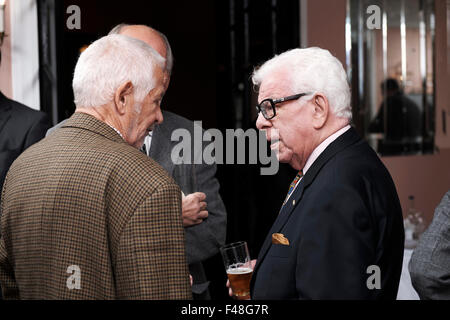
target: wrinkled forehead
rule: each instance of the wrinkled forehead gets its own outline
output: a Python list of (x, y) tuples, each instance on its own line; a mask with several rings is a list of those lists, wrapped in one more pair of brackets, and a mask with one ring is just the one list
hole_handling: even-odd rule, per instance
[(284, 72), (274, 72), (267, 75), (261, 83), (259, 87), (258, 94), (258, 100), (261, 101), (268, 98), (279, 98), (288, 95), (292, 94), (290, 88), (291, 87), (289, 81)]

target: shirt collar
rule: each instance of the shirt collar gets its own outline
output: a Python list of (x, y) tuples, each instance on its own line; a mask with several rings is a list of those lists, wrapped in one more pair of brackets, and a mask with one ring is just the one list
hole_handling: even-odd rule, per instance
[(347, 125), (336, 132), (330, 136), (315, 148), (309, 157), (302, 171), (304, 176), (308, 170), (312, 165), (314, 162), (327, 147), (340, 136), (352, 127), (349, 125)]
[(118, 133), (122, 139), (124, 139), (123, 136), (120, 131), (116, 129), (116, 128), (109, 124), (108, 124), (112, 129), (116, 131), (116, 133)]

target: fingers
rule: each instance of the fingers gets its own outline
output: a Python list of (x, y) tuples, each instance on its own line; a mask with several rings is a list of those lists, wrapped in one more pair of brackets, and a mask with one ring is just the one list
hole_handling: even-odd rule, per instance
[(233, 295), (233, 293), (229, 280), (227, 280), (226, 285), (226, 286), (229, 290), (228, 291), (230, 297), (234, 296)]
[(207, 218), (209, 214), (207, 210), (207, 202), (205, 201), (206, 197), (205, 193), (200, 192), (196, 192), (185, 196), (182, 200), (182, 210), (183, 226), (186, 227), (197, 225), (203, 222), (203, 220)]
[(208, 217), (208, 211), (200, 211), (197, 215), (196, 220), (195, 218), (193, 222), (196, 224), (200, 224), (205, 219)]
[(202, 211), (200, 211), (197, 217), (202, 220), (207, 218), (208, 216), (208, 211), (204, 210)]
[(201, 211), (197, 214), (196, 218), (188, 217), (184, 217), (183, 215), (183, 225), (184, 227), (188, 227), (192, 226), (197, 225), (203, 222), (203, 220), (207, 218), (208, 216), (208, 211)]
[(205, 202), (201, 202), (199, 203), (200, 209), (200, 211), (204, 211), (207, 207), (207, 203)]
[(192, 194), (190, 194), (198, 199), (198, 201), (204, 201), (206, 198), (206, 194), (202, 192), (196, 192)]

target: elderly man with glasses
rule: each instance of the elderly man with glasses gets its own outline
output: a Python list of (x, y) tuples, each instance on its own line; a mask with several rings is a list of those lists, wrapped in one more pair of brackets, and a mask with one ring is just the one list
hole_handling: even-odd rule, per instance
[(288, 163), (299, 172), (290, 187), (276, 219), (259, 253), (252, 279), (252, 299), (395, 299), (401, 274), (404, 240), (402, 213), (395, 186), (389, 173), (376, 154), (367, 143), (362, 140), (351, 126), (351, 95), (345, 72), (340, 62), (326, 50), (318, 48), (290, 50), (266, 62), (253, 73), (252, 81), (259, 87), (257, 128), (265, 131), (272, 149), (276, 150), (279, 161)]

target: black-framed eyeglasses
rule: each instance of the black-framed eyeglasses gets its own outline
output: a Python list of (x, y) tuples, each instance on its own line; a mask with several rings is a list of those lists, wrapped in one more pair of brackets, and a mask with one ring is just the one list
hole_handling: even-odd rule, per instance
[(265, 99), (260, 103), (256, 105), (257, 113), (261, 112), (265, 119), (269, 120), (274, 118), (276, 115), (276, 104), (288, 101), (295, 100), (296, 100), (304, 96), (309, 95), (309, 93), (299, 93), (301, 94), (297, 94), (282, 98), (276, 99), (275, 100), (270, 98), (266, 99)]

